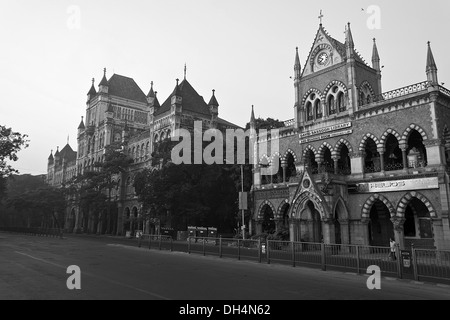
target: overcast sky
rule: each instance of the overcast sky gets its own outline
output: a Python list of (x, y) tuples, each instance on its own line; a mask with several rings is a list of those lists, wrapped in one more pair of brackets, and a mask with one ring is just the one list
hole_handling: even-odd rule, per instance
[[(293, 118), (294, 93), (292, 80), (295, 49), (298, 45), (302, 67), (305, 62), (319, 25), (319, 11), (323, 10), (323, 25), (332, 37), (344, 43), (344, 28), (347, 22), (351, 24), (356, 50), (371, 64), (372, 38), (376, 38), (383, 68), (383, 92), (426, 80), (425, 70), (427, 41), (431, 43), (438, 70), (439, 81), (450, 87), (450, 65), (448, 41), (450, 2), (446, 0), (412, 1), (351, 0), (341, 1), (330, 0), (316, 1), (282, 0), (278, 1), (254, 0), (182, 0), (75, 1), (53, 0), (42, 1), (0, 0), (0, 84), (1, 96), (0, 123), (30, 136), (30, 147), (19, 154), (20, 160), (13, 165), (22, 173), (41, 174), (46, 173), (47, 159), (51, 149), (63, 148), (69, 136), (71, 146), (75, 151), (77, 128), (86, 107), (86, 95), (94, 76), (97, 85), (101, 79), (103, 67), (107, 67), (107, 78), (116, 73), (133, 78), (147, 95), (152, 80), (160, 102), (164, 101), (174, 88), (176, 78), (183, 78), (184, 63), (187, 63), (187, 79), (208, 103), (213, 88), (220, 106), (219, 116), (243, 127), (249, 120), (252, 104), (257, 116), (287, 120)], [(379, 17), (371, 7), (380, 9)]]

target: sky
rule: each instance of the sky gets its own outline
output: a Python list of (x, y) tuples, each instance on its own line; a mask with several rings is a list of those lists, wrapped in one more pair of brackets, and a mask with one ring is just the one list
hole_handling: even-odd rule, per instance
[(219, 104), (219, 116), (242, 127), (249, 121), (251, 108), (254, 104), (256, 117), (286, 120), (294, 118), (293, 109), (294, 104), (293, 69), (296, 47), (298, 47), (301, 63), (305, 63), (319, 25), (320, 9), (323, 13), (322, 24), (331, 36), (344, 43), (344, 26), (350, 21), (356, 50), (371, 65), (372, 39), (376, 38), (383, 69), (382, 78), (383, 91), (388, 91), (426, 80), (425, 67), (428, 41), (430, 41), (438, 69), (439, 82), (450, 89), (450, 59), (446, 59), (450, 46), (448, 42), (450, 0), (413, 1), (355, 0), (338, 1), (260, 0), (105, 0), (85, 1), (45, 0), (41, 1), (0, 0), (0, 91), (1, 97), (0, 124), (29, 136), (30, 147), (19, 152), (19, 160), (11, 164), (22, 174), (46, 174), (47, 160), (51, 150), (62, 149), (68, 141), (75, 151), (77, 129), (86, 107), (86, 96), (93, 77), (97, 86), (106, 67), (108, 79), (115, 73), (133, 78), (147, 95), (152, 80), (161, 104), (169, 95), (175, 86), (176, 78), (183, 79), (185, 63), (187, 67), (187, 79), (201, 96), (208, 102), (213, 88)]

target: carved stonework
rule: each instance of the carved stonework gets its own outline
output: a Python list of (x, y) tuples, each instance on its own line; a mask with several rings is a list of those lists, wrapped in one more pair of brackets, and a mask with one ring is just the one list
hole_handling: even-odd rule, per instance
[(365, 152), (351, 152), (353, 153), (349, 153), (349, 157), (352, 159), (359, 158), (364, 158), (365, 156)]
[(423, 141), (423, 143), (425, 147), (436, 146), (444, 146), (446, 142), (441, 139), (434, 139), (432, 140), (427, 140)]
[(284, 188), (280, 189), (260, 190), (255, 192), (255, 199), (257, 200), (274, 199), (278, 199), (282, 198), (284, 199), (289, 198), (289, 189), (287, 188)]
[(403, 231), (404, 227), (404, 225), (405, 219), (395, 217), (390, 219), (393, 224), (395, 232), (396, 231)]

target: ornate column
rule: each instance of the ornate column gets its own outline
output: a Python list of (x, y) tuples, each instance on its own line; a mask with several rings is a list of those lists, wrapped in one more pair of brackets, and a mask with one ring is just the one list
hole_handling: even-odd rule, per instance
[(401, 148), (402, 154), (403, 170), (407, 171), (408, 167), (407, 155), (406, 150), (406, 146), (402, 146)]
[(338, 174), (339, 173), (338, 170), (339, 172), (338, 162), (340, 158), (339, 157), (335, 157), (333, 158), (334, 166), (334, 174)]

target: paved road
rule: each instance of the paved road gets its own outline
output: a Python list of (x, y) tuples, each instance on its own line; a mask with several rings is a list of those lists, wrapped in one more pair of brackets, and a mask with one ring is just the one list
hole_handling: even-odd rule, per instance
[[(381, 280), (381, 290), (368, 290), (366, 284), (367, 276), (298, 267), (294, 268), (288, 266), (261, 264), (249, 261), (242, 261), (182, 253), (137, 248), (135, 241), (103, 237), (85, 237), (69, 236), (65, 239), (36, 237), (4, 233), (0, 233), (0, 299), (105, 299), (186, 300), (296, 300), (391, 299), (407, 300), (411, 299), (450, 300), (450, 287), (448, 286), (385, 278)], [(66, 281), (70, 275), (66, 273), (67, 267), (75, 264), (81, 268), (81, 290), (67, 290)]]

